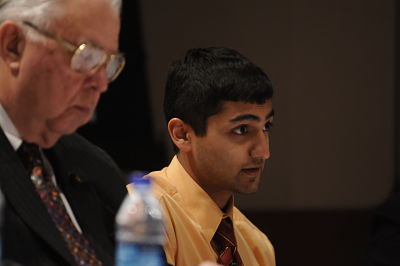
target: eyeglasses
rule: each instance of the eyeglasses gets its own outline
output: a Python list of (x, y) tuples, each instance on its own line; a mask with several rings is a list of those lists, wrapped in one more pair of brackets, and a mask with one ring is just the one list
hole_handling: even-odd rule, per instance
[(58, 37), (44, 30), (40, 29), (32, 23), (23, 20), (23, 24), (33, 29), (39, 33), (55, 41), (72, 53), (74, 54), (71, 58), (70, 67), (77, 72), (86, 75), (91, 75), (95, 73), (98, 69), (104, 65), (106, 66), (106, 72), (109, 83), (113, 81), (118, 77), (125, 65), (125, 60), (124, 56), (120, 53), (109, 54), (104, 50), (96, 46), (89, 43), (83, 43), (77, 46)]

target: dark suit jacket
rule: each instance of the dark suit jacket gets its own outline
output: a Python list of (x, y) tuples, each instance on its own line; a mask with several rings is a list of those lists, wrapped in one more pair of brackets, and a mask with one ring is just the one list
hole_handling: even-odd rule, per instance
[(363, 265), (368, 266), (400, 266), (400, 194), (396, 194), (385, 201), (375, 212), (372, 219), (372, 224), (370, 240), (364, 259)]
[[(113, 265), (114, 243), (114, 223), (115, 215), (126, 193), (123, 177), (114, 162), (101, 150), (78, 135), (74, 134), (60, 139), (54, 147), (45, 151), (46, 155), (50, 161), (55, 172), (58, 184), (63, 191), (85, 236), (90, 240), (94, 247), (97, 255), (104, 265)], [(5, 204), (3, 212), (3, 228), (2, 232), (3, 259), (15, 261), (23, 265), (75, 265), (74, 260), (67, 247), (61, 235), (58, 231), (41, 200), (37, 194), (18, 157), (0, 128), (0, 186), (5, 198)]]

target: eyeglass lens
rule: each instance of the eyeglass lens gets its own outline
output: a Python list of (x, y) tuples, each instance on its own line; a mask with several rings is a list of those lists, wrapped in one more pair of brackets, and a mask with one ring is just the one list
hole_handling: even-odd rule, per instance
[(104, 57), (106, 56), (104, 52), (99, 49), (83, 44), (78, 47), (72, 59), (71, 60), (71, 67), (75, 70), (81, 73), (85, 73), (89, 72), (97, 67), (98, 67), (98, 65), (103, 63), (105, 59)]
[[(102, 50), (96, 47), (85, 44), (81, 44), (77, 49), (71, 61), (71, 67), (75, 70), (81, 73), (89, 73), (96, 70), (106, 62), (107, 58), (107, 54)], [(124, 62), (124, 58), (120, 55), (111, 55), (109, 59), (106, 63), (106, 69), (107, 77), (110, 82), (114, 80), (118, 75), (123, 66)]]
[(109, 80), (113, 80), (118, 76), (124, 65), (124, 58), (120, 55), (112, 55), (107, 65), (106, 69)]

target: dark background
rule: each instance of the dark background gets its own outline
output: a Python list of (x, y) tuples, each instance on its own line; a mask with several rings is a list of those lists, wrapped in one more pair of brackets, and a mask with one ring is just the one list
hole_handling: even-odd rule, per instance
[[(399, 48), (400, 38), (400, 7), (397, 1), (385, 1), (381, 3), (392, 5), (394, 17), (391, 21), (393, 38), (392, 48), (393, 62), (388, 62), (387, 68), (393, 71), (392, 80), (387, 81), (388, 89), (393, 97), (387, 97), (387, 102), (380, 105), (393, 106), (387, 110), (386, 117), (390, 126), (376, 129), (382, 134), (370, 141), (375, 143), (387, 139), (394, 148), (385, 154), (372, 154), (372, 165), (376, 165), (378, 176), (380, 159), (393, 162), (385, 166), (389, 173), (390, 182), (386, 187), (382, 176), (382, 189), (377, 181), (373, 186), (384, 191), (379, 199), (369, 202), (355, 199), (369, 197), (360, 195), (358, 190), (351, 194), (348, 200), (343, 200), (347, 205), (340, 201), (344, 196), (333, 187), (332, 195), (337, 195), (337, 203), (328, 204), (322, 198), (314, 197), (315, 205), (311, 201), (301, 201), (291, 194), (279, 193), (292, 184), (292, 191), (298, 190), (298, 183), (283, 182), (284, 177), (274, 178), (274, 164), (282, 166), (276, 172), (287, 172), (291, 167), (281, 163), (289, 157), (291, 140), (281, 140), (277, 137), (275, 149), (280, 148), (272, 162), (272, 183), (279, 184), (265, 190), (271, 196), (264, 204), (258, 200), (243, 206), (243, 210), (254, 223), (268, 235), (274, 245), (279, 266), (361, 265), (360, 261), (369, 236), (370, 216), (381, 202), (394, 191), (399, 191), (400, 177), (400, 107), (400, 81), (398, 77), (400, 58)], [(168, 68), (165, 64), (156, 90), (151, 88), (149, 59), (162, 62), (167, 56), (163, 57), (151, 56), (157, 45), (168, 51), (168, 38), (178, 38), (190, 48), (191, 43), (184, 40), (186, 32), (171, 36), (160, 31), (166, 43), (161, 39), (159, 43), (146, 46), (145, 29), (150, 29), (144, 22), (150, 20), (161, 27), (164, 22), (143, 7), (143, 3), (131, 0), (125, 0), (123, 10), (120, 49), (125, 53), (127, 60), (126, 68), (118, 79), (110, 85), (110, 89), (102, 98), (93, 122), (80, 129), (81, 133), (108, 152), (126, 173), (135, 170), (149, 171), (159, 169), (168, 164), (171, 154), (167, 138), (161, 138), (156, 128), (162, 128), (163, 119), (158, 111), (162, 94), (162, 83)], [(331, 13), (340, 14), (344, 11), (348, 12), (346, 3), (353, 3), (351, 12), (360, 12), (373, 6), (374, 1), (355, 1), (338, 1), (342, 5), (333, 6), (331, 1), (305, 1), (288, 9), (296, 18), (296, 13), (310, 5), (319, 6), (314, 10), (325, 10), (321, 17)], [(252, 47), (261, 50), (256, 40), (246, 40), (246, 38), (232, 38), (226, 44), (252, 55)], [(276, 71), (280, 68), (279, 61), (267, 67), (272, 73), (274, 85), (282, 91), (289, 90), (284, 80), (291, 79)], [(294, 108), (284, 104), (284, 92), (277, 93), (277, 117), (282, 121), (293, 119), (284, 113), (284, 109)], [(200, 25), (208, 23), (208, 14), (202, 13), (197, 17), (204, 18), (195, 22), (181, 21), (177, 18), (169, 17), (178, 24), (193, 23)], [(356, 111), (363, 107), (362, 102), (354, 102), (342, 117), (351, 115), (352, 110)], [(300, 46), (309, 44), (305, 35), (295, 37), (292, 41)], [(369, 186), (362, 175), (355, 181), (361, 192), (364, 186)], [(371, 147), (365, 145), (356, 150), (360, 156), (371, 152)], [(315, 38), (320, 33), (317, 26), (304, 30)], [(311, 182), (305, 184), (306, 190), (311, 192), (322, 189)], [(376, 64), (376, 73), (385, 72), (371, 57), (366, 60), (367, 64)], [(323, 110), (313, 110), (307, 114), (312, 118), (324, 115)], [(356, 23), (360, 23), (360, 32), (363, 24), (355, 20), (345, 22), (344, 28), (352, 28)], [(351, 94), (364, 99), (361, 93), (344, 91), (342, 97), (347, 97)], [(385, 83), (375, 87), (376, 95), (383, 94)], [(332, 53), (346, 53), (346, 46), (338, 46), (342, 50), (332, 49)], [(385, 118), (378, 110), (380, 120), (372, 116), (371, 125)], [(341, 153), (337, 153), (336, 157), (346, 156), (346, 145)], [(207, 46), (209, 42), (202, 40), (194, 45)], [(357, 136), (364, 137), (357, 131), (354, 140), (350, 140), (346, 143), (356, 142)], [(319, 87), (322, 96), (331, 93)], [(358, 158), (356, 153), (353, 159), (349, 164), (355, 164)], [(332, 82), (333, 78), (328, 76), (324, 77), (327, 83)], [(280, 157), (279, 151), (286, 148), (288, 151)], [(315, 128), (308, 126), (303, 130), (312, 132)], [(337, 24), (343, 23), (342, 17), (337, 16)], [(372, 130), (370, 124), (364, 124), (366, 130)], [(304, 143), (304, 139), (294, 139), (294, 142)], [(201, 5), (196, 1), (184, 5)], [(225, 15), (222, 9), (220, 13), (221, 21)], [(211, 40), (217, 33), (209, 32)], [(274, 45), (265, 48), (266, 51), (274, 49)], [(189, 28), (186, 35), (195, 34)], [(303, 63), (308, 65), (311, 59), (307, 58)], [(291, 69), (293, 65), (288, 65), (281, 68)], [(339, 113), (343, 106), (339, 106), (335, 112)], [(244, 42), (249, 43), (249, 48), (244, 48)], [(257, 28), (269, 25), (256, 24)], [(322, 26), (322, 31), (332, 25)], [(309, 101), (319, 101), (317, 96)], [(316, 161), (317, 167), (325, 168)], [(255, 57), (258, 64), (264, 63)], [(332, 151), (326, 148), (326, 155)], [(319, 157), (327, 156), (318, 152)], [(147, 19), (143, 19), (145, 9)], [(366, 53), (359, 56), (370, 57)], [(347, 125), (337, 125), (339, 129)], [(371, 54), (380, 51), (370, 50)], [(232, 36), (238, 37), (233, 30)], [(314, 49), (318, 54), (318, 45)], [(374, 20), (367, 16), (366, 20)], [(331, 140), (324, 138), (322, 142)], [(211, 4), (208, 8), (215, 9)], [(380, 38), (374, 38), (378, 43)], [(248, 31), (255, 30), (249, 27)], [(147, 3), (147, 8), (152, 5)], [(194, 14), (186, 14), (190, 17)], [(181, 11), (176, 9), (177, 14)]]
[(110, 84), (109, 89), (102, 97), (96, 112), (96, 119), (92, 122), (81, 128), (79, 132), (108, 152), (115, 160), (124, 172), (128, 173), (135, 170), (140, 171), (148, 171), (165, 166), (168, 161), (166, 155), (164, 144), (159, 142), (155, 139), (151, 114), (150, 102), (148, 90), (148, 77), (146, 71), (145, 53), (142, 41), (142, 31), (137, 1), (124, 1), (123, 5), (122, 22), (120, 38), (120, 49), (125, 55), (127, 63), (124, 70), (116, 81)]

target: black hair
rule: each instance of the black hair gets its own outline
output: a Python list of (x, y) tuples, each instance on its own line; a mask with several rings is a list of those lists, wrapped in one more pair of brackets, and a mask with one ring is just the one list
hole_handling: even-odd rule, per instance
[(166, 122), (173, 118), (179, 118), (192, 127), (197, 136), (204, 136), (207, 131), (206, 121), (209, 117), (220, 112), (223, 101), (244, 102), (262, 104), (272, 97), (273, 91), (271, 82), (267, 75), (259, 68), (235, 50), (223, 47), (211, 47), (207, 48), (198, 48), (188, 50), (184, 58), (172, 64), (168, 74), (165, 90), (164, 101), (164, 111)]

